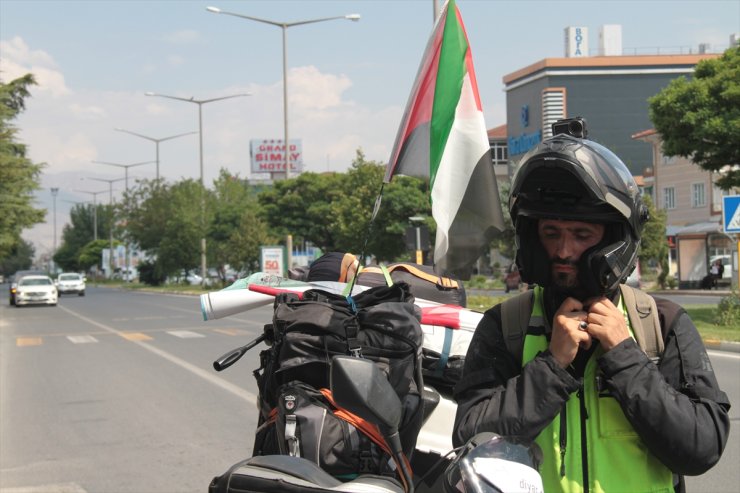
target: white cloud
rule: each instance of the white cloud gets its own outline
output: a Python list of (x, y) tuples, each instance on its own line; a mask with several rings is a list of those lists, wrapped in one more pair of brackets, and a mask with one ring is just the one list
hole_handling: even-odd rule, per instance
[[(115, 179), (123, 176), (123, 170), (90, 163), (95, 160), (127, 164), (155, 159), (154, 142), (113, 130), (122, 128), (154, 138), (161, 138), (198, 130), (198, 105), (154, 97), (147, 97), (140, 91), (108, 91), (103, 88), (78, 90), (65, 87), (63, 68), (57, 68), (54, 60), (44, 51), (30, 49), (20, 38), (3, 43), (3, 70), (10, 66), (20, 74), (34, 69), (47, 89), (35, 93), (16, 122), (21, 140), (28, 145), (29, 156), (33, 161), (47, 163), (42, 179), (44, 188), (37, 193), (39, 200), (48, 206), (50, 186), (60, 187), (60, 197), (76, 200), (85, 200), (90, 197), (74, 196), (74, 188), (97, 190), (104, 183), (80, 182), (81, 178), (97, 177)], [(368, 159), (384, 162), (389, 154), (402, 108), (370, 108), (346, 97), (353, 80), (345, 75), (325, 73), (313, 66), (291, 68), (289, 89), (290, 137), (302, 139), (306, 171), (345, 171), (351, 163), (358, 148), (362, 148)], [(211, 183), (222, 167), (243, 177), (250, 176), (249, 140), (260, 138), (283, 138), (283, 102), (282, 79), (270, 84), (213, 88), (194, 94), (173, 92), (169, 95), (205, 99), (247, 92), (252, 96), (214, 102), (203, 105), (203, 158), (206, 183)], [(198, 135), (190, 135), (162, 142), (160, 146), (160, 174), (164, 179), (197, 178), (200, 172)], [(51, 213), (46, 224), (38, 225), (24, 235), (46, 249), (51, 246)], [(146, 165), (129, 170), (132, 187), (137, 178), (154, 178), (155, 165)], [(57, 200), (57, 224), (59, 232), (68, 215), (69, 203)], [(118, 197), (123, 185), (118, 182), (114, 195)], [(163, 62), (179, 63), (176, 57)]]
[(71, 114), (76, 116), (82, 119), (91, 119), (96, 120), (101, 118), (107, 116), (105, 110), (99, 106), (94, 105), (84, 106), (80, 104), (75, 102), (70, 104), (69, 107)]
[(200, 41), (202, 38), (199, 32), (195, 30), (180, 30), (165, 34), (163, 39), (167, 42), (172, 44), (179, 45), (183, 45), (192, 44)]
[(16, 36), (8, 41), (0, 40), (0, 58), (2, 62), (0, 69), (0, 77), (7, 82), (29, 73), (33, 73), (38, 84), (37, 89), (42, 92), (46, 92), (55, 97), (59, 97), (69, 94), (69, 90), (66, 86), (63, 74), (58, 70), (55, 62), (49, 54), (41, 50), (31, 50), (22, 38)]
[(175, 67), (182, 65), (185, 63), (185, 58), (181, 56), (177, 55), (170, 55), (167, 59), (167, 61), (170, 66)]
[(289, 102), (302, 110), (320, 110), (338, 106), (342, 101), (342, 93), (352, 86), (350, 79), (343, 75), (323, 74), (314, 66), (293, 68), (289, 71), (288, 94)]

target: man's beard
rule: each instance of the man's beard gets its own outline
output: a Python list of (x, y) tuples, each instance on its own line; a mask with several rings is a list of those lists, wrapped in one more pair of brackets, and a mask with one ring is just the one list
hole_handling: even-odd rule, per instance
[[(551, 287), (556, 294), (555, 297), (562, 300), (568, 297), (572, 297), (582, 301), (588, 297), (579, 280), (579, 268), (578, 263), (571, 260), (556, 258), (551, 261)], [(563, 265), (570, 266), (574, 268), (572, 272), (560, 272), (555, 269), (555, 265)]]

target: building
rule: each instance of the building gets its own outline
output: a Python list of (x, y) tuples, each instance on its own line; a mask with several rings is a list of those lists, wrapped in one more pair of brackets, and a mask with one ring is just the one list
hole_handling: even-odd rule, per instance
[(710, 262), (718, 258), (724, 259), (725, 269), (724, 276), (728, 283), (738, 277), (732, 274), (737, 268), (733, 269), (731, 259), (735, 244), (735, 240), (722, 231), (722, 197), (730, 194), (713, 185), (718, 175), (701, 168), (689, 159), (676, 156), (665, 156), (662, 151), (662, 140), (656, 130), (650, 129), (632, 135), (635, 141), (649, 144), (652, 166), (645, 169), (643, 191), (651, 196), (656, 207), (666, 211), (667, 234), (670, 248), (671, 274), (677, 274), (680, 288), (696, 288), (701, 286), (702, 279), (707, 275)]
[(507, 139), (506, 130), (508, 125), (504, 124), (487, 131), (489, 143), (491, 150), (492, 163), (498, 184), (508, 182), (510, 174), (509, 169), (509, 165)]
[(507, 106), (507, 141), (509, 158), (516, 162), (521, 155), (551, 134), (551, 124), (561, 118), (583, 116), (588, 122), (589, 138), (609, 148), (622, 158), (633, 174), (641, 174), (643, 169), (651, 165), (651, 149), (631, 137), (638, 130), (652, 127), (648, 112), (648, 99), (658, 93), (678, 76), (691, 76), (695, 66), (701, 60), (718, 57), (720, 54), (689, 54), (684, 55), (592, 56), (546, 58), (507, 75), (503, 79), (505, 86)]

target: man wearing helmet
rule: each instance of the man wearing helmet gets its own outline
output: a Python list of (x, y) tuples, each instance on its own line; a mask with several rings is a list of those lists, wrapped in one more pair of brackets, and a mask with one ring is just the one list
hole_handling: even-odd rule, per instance
[(635, 339), (636, 330), (619, 287), (635, 267), (642, 228), (648, 216), (633, 178), (619, 158), (599, 144), (573, 135), (559, 134), (543, 142), (524, 156), (513, 180), (509, 206), (516, 234), (517, 264), (524, 282), (537, 284), (533, 290), (505, 303), (527, 308), (519, 328), (514, 326), (499, 304), (487, 311), (477, 328), (466, 357), (463, 375), (454, 392), (458, 407), (452, 442), (459, 446), (479, 432), (489, 431), (538, 443), (544, 455), (540, 470), (546, 492), (668, 492), (684, 490), (682, 475), (702, 475), (719, 460), (729, 433), (729, 399), (719, 388), (703, 343), (692, 321), (681, 307), (667, 300), (656, 299), (662, 349), (652, 361)]

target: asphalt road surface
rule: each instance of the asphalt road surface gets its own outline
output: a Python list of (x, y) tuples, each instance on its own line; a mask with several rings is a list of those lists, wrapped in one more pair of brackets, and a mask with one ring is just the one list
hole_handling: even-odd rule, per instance
[[(57, 307), (9, 307), (6, 288), (0, 296), (0, 492), (5, 493), (92, 493), (205, 492), (212, 477), (225, 471), (230, 465), (250, 455), (256, 421), (256, 390), (251, 371), (258, 367), (259, 345), (232, 367), (218, 374), (211, 366), (214, 359), (258, 336), (271, 317), (271, 309), (265, 307), (222, 320), (203, 322), (197, 298), (88, 287), (86, 297), (63, 296)], [(731, 412), (734, 428), (722, 462), (705, 476), (688, 479), (689, 492), (737, 492), (740, 481), (740, 441), (737, 430), (740, 407), (740, 357), (736, 353), (709, 352), (720, 382), (736, 406)]]

